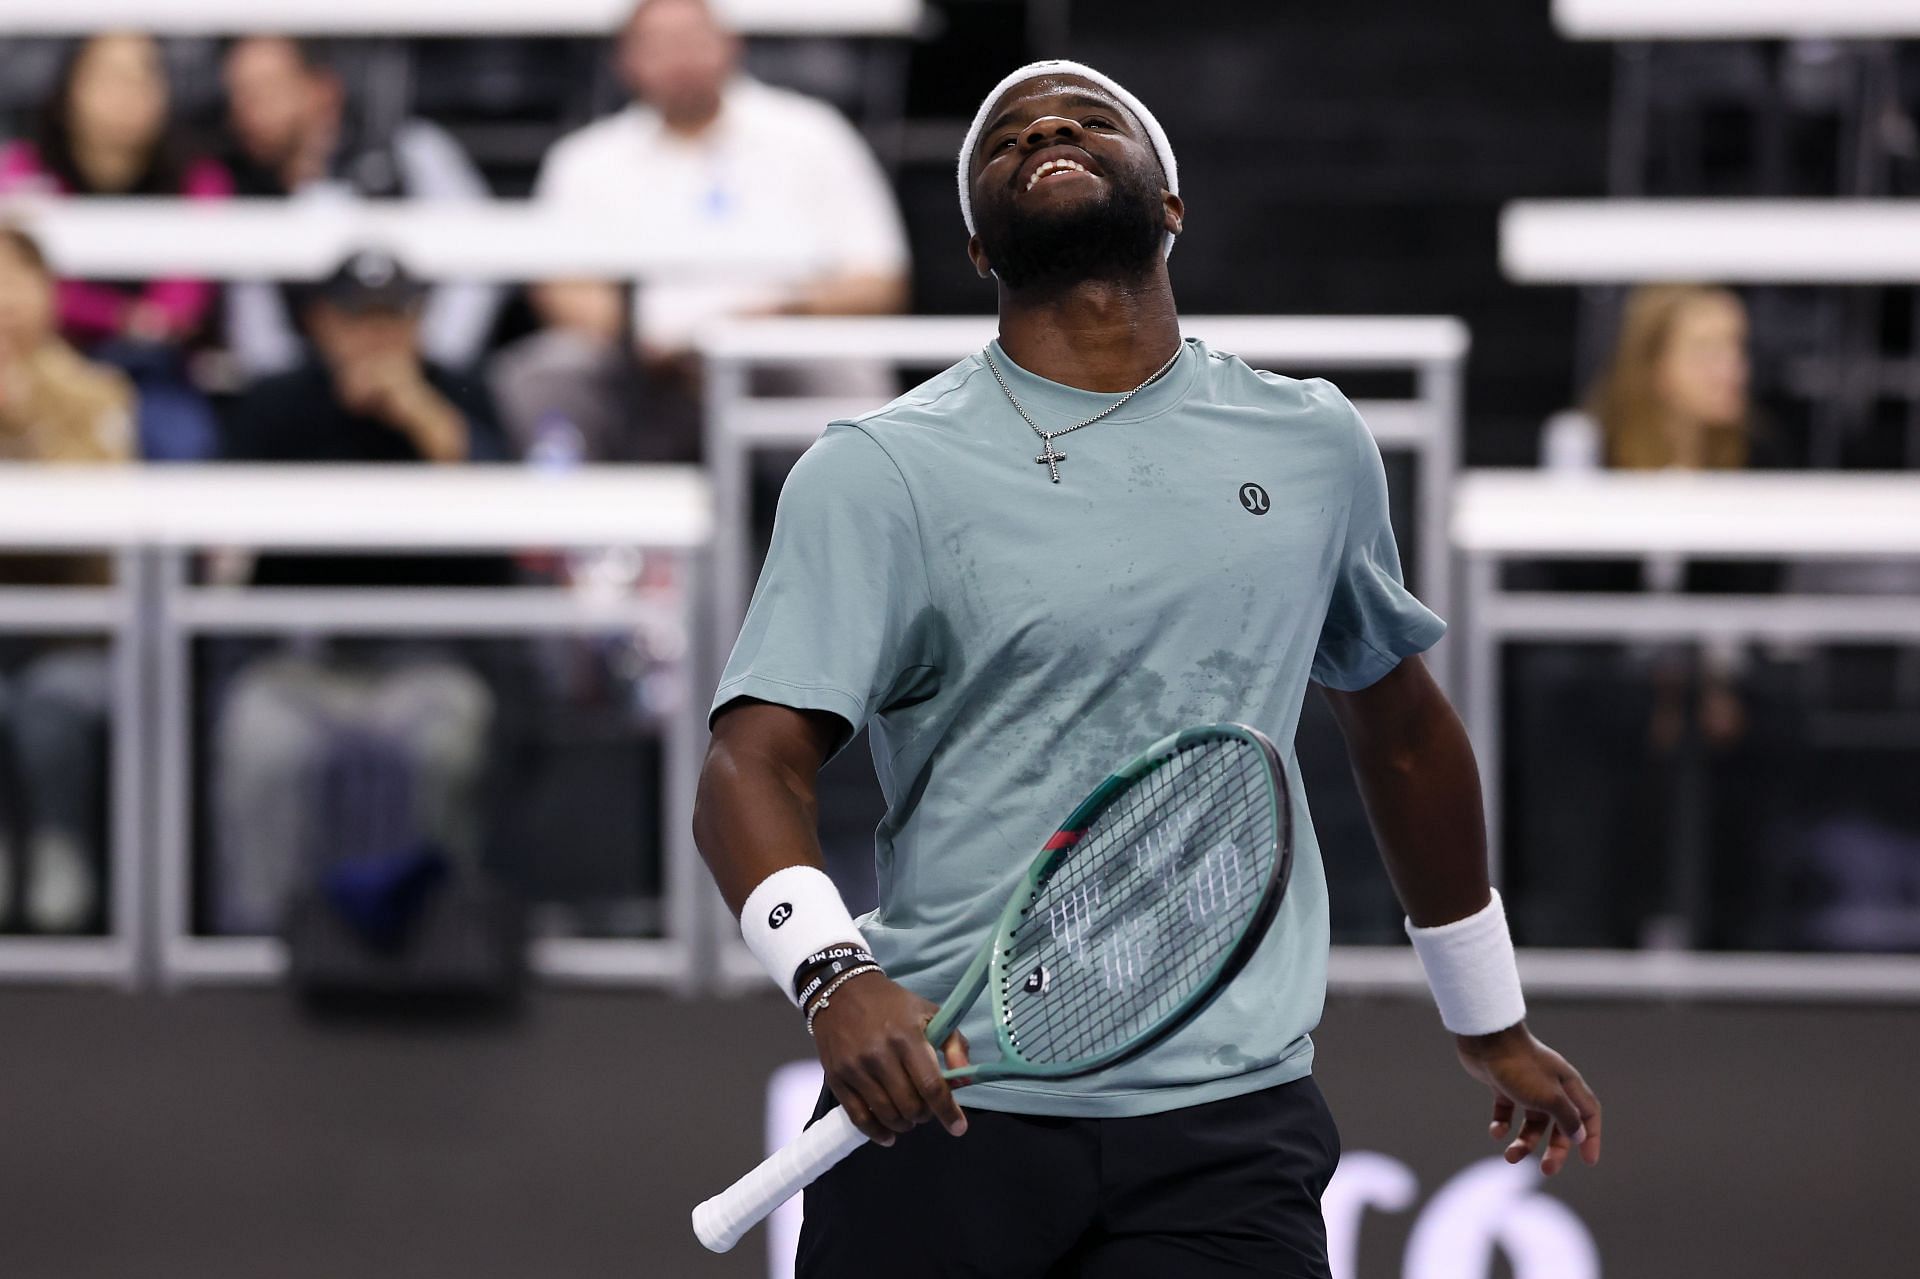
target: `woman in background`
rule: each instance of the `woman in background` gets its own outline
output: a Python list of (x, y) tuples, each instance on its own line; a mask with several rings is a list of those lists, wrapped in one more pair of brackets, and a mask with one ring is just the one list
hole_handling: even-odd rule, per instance
[(1727, 289), (1693, 285), (1662, 285), (1639, 288), (1630, 294), (1615, 355), (1591, 397), (1590, 408), (1604, 435), (1607, 463), (1616, 469), (1739, 470), (1748, 464), (1752, 436), (1747, 311), (1739, 297)]
[(1680, 469), (1694, 470), (1739, 469), (1748, 464), (1752, 436), (1746, 308), (1737, 295), (1726, 289), (1699, 285), (1659, 285), (1637, 288), (1629, 295), (1614, 353), (1588, 398), (1585, 410), (1562, 413), (1550, 420), (1543, 433), (1542, 465), (1552, 471), (1575, 471), (1608, 467), (1633, 470)]
[[(1714, 850), (1729, 840), (1712, 779), (1735, 753), (1751, 747), (1742, 688), (1749, 660), (1738, 642), (1694, 645), (1538, 646), (1517, 653), (1513, 713), (1520, 736), (1510, 794), (1528, 796), (1513, 816), (1518, 872), (1533, 883), (1524, 931), (1541, 944), (1600, 946), (1705, 944), (1725, 932), (1729, 920), (1709, 908)], [(1564, 412), (1547, 423), (1542, 439), (1542, 466), (1551, 471), (1731, 471), (1755, 464), (1747, 308), (1731, 290), (1704, 285), (1663, 284), (1636, 288), (1628, 296), (1614, 350), (1581, 411)], [(1555, 589), (1763, 592), (1775, 585), (1767, 566), (1693, 564), (1651, 556), (1637, 565), (1559, 565), (1550, 574)]]
[[(1545, 428), (1541, 460), (1545, 469), (1562, 472), (1606, 468), (1624, 470), (1741, 470), (1755, 462), (1747, 310), (1731, 290), (1706, 285), (1664, 284), (1636, 288), (1628, 297), (1614, 353), (1589, 396), (1586, 411), (1558, 414)], [(1742, 711), (1727, 676), (1738, 664), (1738, 653), (1723, 649), (1708, 650), (1698, 709), (1700, 731), (1715, 745), (1729, 744), (1741, 735)], [(1651, 559), (1641, 566), (1644, 588), (1668, 592), (1685, 588), (1763, 590), (1771, 585), (1769, 574), (1727, 568), (1683, 576), (1679, 563)], [(1671, 750), (1686, 727), (1685, 680), (1663, 667), (1653, 725), (1655, 746)]]
[[(0, 644), (0, 932), (23, 924), (33, 932), (62, 933), (98, 929), (103, 916), (106, 738), (111, 699), (109, 661), (102, 646), (9, 639)], [(85, 361), (58, 335), (55, 322), (55, 285), (36, 243), (17, 230), (0, 225), (0, 463), (115, 464), (129, 460), (133, 390), (119, 371)], [(0, 581), (10, 585), (92, 584), (107, 581), (108, 568), (98, 557), (7, 557), (0, 561)]]
[[(188, 158), (170, 123), (170, 93), (161, 47), (150, 37), (132, 33), (107, 33), (78, 42), (63, 65), (33, 140), (16, 142), (0, 153), (0, 191), (69, 195), (225, 198), (233, 188), (225, 170), (208, 158)], [(59, 323), (66, 338), (90, 357), (118, 366), (132, 376), (140, 393), (138, 421), (142, 455), (153, 460), (192, 460), (212, 456), (217, 441), (211, 410), (185, 376), (184, 348), (203, 330), (217, 294), (208, 281), (170, 279), (150, 282), (61, 281), (58, 291)]]

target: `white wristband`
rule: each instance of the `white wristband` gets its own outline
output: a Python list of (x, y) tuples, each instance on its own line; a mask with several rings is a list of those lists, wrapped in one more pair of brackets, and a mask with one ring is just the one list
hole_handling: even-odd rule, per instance
[(1407, 920), (1406, 929), (1427, 978), (1445, 1028), (1459, 1035), (1483, 1035), (1505, 1030), (1524, 1020), (1526, 1012), (1514, 951), (1500, 894), (1495, 889), (1488, 905), (1470, 917), (1424, 929)]
[(745, 943), (789, 1001), (798, 1004), (794, 984), (795, 972), (807, 956), (840, 942), (865, 942), (831, 879), (821, 870), (808, 866), (788, 866), (767, 877), (749, 894), (739, 919)]

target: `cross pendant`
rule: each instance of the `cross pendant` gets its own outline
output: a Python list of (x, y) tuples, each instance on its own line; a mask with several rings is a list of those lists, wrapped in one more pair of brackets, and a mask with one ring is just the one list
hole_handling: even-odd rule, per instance
[(1057, 485), (1060, 481), (1058, 463), (1067, 459), (1067, 455), (1055, 451), (1052, 444), (1052, 436), (1043, 436), (1044, 449), (1043, 454), (1034, 459), (1036, 463), (1047, 465), (1050, 471), (1051, 482)]

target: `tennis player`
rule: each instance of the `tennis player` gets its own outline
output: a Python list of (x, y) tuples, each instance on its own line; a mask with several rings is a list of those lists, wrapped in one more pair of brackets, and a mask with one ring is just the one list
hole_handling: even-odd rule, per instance
[[(1330, 939), (1324, 874), (1296, 773), (1293, 884), (1261, 949), (1215, 1004), (1145, 1055), (1084, 1079), (970, 1086), (964, 1115), (937, 1068), (968, 1061), (966, 1034), (931, 1049), (922, 1032), (1047, 835), (1106, 771), (1164, 733), (1201, 721), (1242, 720), (1289, 744), (1310, 682), (1332, 703), (1417, 952), (1465, 1069), (1492, 1089), (1492, 1131), (1514, 1163), (1539, 1150), (1545, 1172), (1601, 1155), (1601, 1107), (1575, 1068), (1530, 1034), (1502, 904), (1488, 882), (1479, 779), (1466, 733), (1420, 658), (1446, 628), (1403, 587), (1378, 448), (1353, 407), (1331, 384), (1264, 373), (1180, 330), (1166, 261), (1185, 218), (1174, 153), (1154, 116), (1113, 79), (1080, 64), (1046, 61), (1017, 70), (987, 95), (958, 159), (970, 260), (998, 288), (999, 338), (887, 407), (831, 426), (794, 468), (781, 498), (770, 554), (713, 705), (713, 734), (695, 818), (697, 840), (756, 957), (809, 1019), (832, 1097), (873, 1140), (808, 1189), (797, 1271), (805, 1279), (887, 1276), (1327, 1276), (1320, 1198), (1339, 1156), (1337, 1131), (1310, 1073)], [(819, 867), (815, 774), (864, 726), (889, 807), (876, 835), (879, 908), (856, 923)], [(990, 1043), (983, 1002), (962, 1030)]]

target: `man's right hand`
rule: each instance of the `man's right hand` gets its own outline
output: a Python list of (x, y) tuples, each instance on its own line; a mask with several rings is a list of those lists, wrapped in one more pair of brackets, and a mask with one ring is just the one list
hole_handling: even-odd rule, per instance
[(859, 1130), (879, 1145), (891, 1145), (895, 1136), (935, 1117), (951, 1135), (963, 1135), (968, 1123), (940, 1069), (968, 1065), (968, 1043), (956, 1029), (937, 1055), (924, 1034), (938, 1008), (877, 972), (851, 978), (830, 996), (829, 1006), (818, 1013), (814, 1025), (816, 1044), (829, 1086)]

